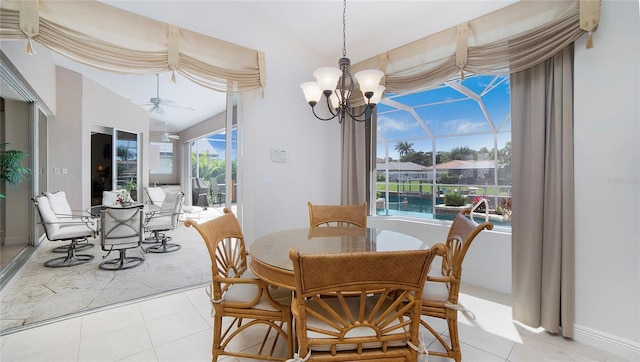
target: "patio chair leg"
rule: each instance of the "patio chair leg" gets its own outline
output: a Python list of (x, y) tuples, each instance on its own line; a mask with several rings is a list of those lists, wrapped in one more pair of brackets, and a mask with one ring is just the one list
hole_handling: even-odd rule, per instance
[(52, 267), (56, 268), (61, 267), (68, 267), (86, 263), (94, 259), (94, 255), (80, 254), (76, 254), (76, 246), (77, 240), (74, 239), (69, 246), (66, 257), (61, 257), (48, 260), (43, 264), (47, 267)]

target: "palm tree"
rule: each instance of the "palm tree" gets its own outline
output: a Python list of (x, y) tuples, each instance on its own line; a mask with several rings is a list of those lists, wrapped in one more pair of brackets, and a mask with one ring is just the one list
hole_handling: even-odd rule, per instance
[[(28, 155), (27, 152), (19, 150), (6, 150), (7, 143), (2, 143), (0, 146), (0, 182), (5, 182), (11, 185), (16, 185), (28, 178), (31, 170), (21, 165), (23, 161)], [(0, 193), (0, 199), (4, 199), (6, 196)]]
[(412, 150), (413, 143), (409, 143), (406, 141), (400, 141), (395, 145), (395, 150), (398, 151), (400, 157), (401, 157), (409, 153), (414, 152), (413, 148)]

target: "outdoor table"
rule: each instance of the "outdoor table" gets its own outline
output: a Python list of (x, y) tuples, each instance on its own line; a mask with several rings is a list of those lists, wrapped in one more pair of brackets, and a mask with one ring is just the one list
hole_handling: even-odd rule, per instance
[[(94, 218), (101, 218), (101, 209), (104, 207), (117, 207), (117, 205), (96, 205), (91, 207), (86, 211)], [(159, 206), (151, 204), (144, 204), (143, 211), (145, 215), (145, 220), (152, 216), (153, 214), (161, 209)], [(142, 205), (140, 204), (134, 204), (130, 206)]]
[(431, 247), (421, 240), (412, 236), (398, 232), (375, 228), (362, 228), (361, 227), (322, 227), (293, 229), (275, 232), (256, 239), (249, 247), (249, 265), (254, 274), (268, 283), (290, 289), (295, 290), (293, 266), (289, 257), (289, 250), (296, 246), (301, 254), (310, 253), (347, 253), (373, 251), (392, 251), (426, 249)]

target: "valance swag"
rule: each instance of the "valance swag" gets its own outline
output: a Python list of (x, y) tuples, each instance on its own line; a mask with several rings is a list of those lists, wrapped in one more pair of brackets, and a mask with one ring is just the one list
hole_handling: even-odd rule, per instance
[(600, 0), (578, 0), (556, 1), (522, 0), (504, 8), (410, 43), (353, 65), (353, 72), (364, 69), (381, 69), (386, 75), (384, 80), (387, 92), (401, 93), (424, 89), (431, 85), (439, 85), (460, 73), (464, 78), (464, 72), (479, 74), (503, 74), (521, 71), (543, 62), (553, 56), (587, 32), (587, 48), (592, 46), (592, 33), (598, 27), (600, 11)]
[(244, 91), (266, 87), (265, 58), (262, 52), (250, 49), (128, 12), (96, 1), (60, 1), (30, 0), (26, 1), (2, 0), (0, 7), (0, 40), (27, 40), (27, 52), (33, 52), (32, 41), (38, 42), (51, 50), (77, 62), (106, 71), (124, 74), (153, 74), (161, 72), (173, 71), (202, 86), (219, 91)]

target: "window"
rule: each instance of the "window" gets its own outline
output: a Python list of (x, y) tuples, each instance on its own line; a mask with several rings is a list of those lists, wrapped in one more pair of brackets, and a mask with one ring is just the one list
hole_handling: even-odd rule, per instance
[[(218, 194), (223, 194), (229, 192), (232, 196), (231, 201), (235, 203), (235, 192), (227, 190), (226, 184), (227, 176), (227, 162), (231, 163), (230, 174), (231, 172), (231, 186), (235, 185), (237, 181), (237, 160), (236, 156), (237, 144), (237, 131), (235, 127), (231, 130), (231, 153), (227, 155), (226, 131), (220, 131), (192, 142), (191, 145), (191, 177), (201, 179), (212, 190), (217, 190)], [(222, 202), (213, 195), (209, 195), (214, 199), (209, 202), (213, 204)]]
[(504, 209), (509, 207), (511, 184), (511, 129), (509, 83), (509, 75), (477, 75), (447, 82), (436, 87), (410, 94), (388, 94), (377, 108), (377, 185), (376, 214), (381, 215), (400, 215), (427, 218), (451, 219), (458, 209), (444, 207), (444, 196), (449, 193), (458, 193), (470, 204), (479, 197), (487, 198), (493, 222), (504, 221)]
[(150, 149), (151, 157), (156, 157), (158, 158), (150, 161), (151, 164), (150, 169), (150, 174), (174, 174), (174, 144), (171, 142), (150, 142)]

